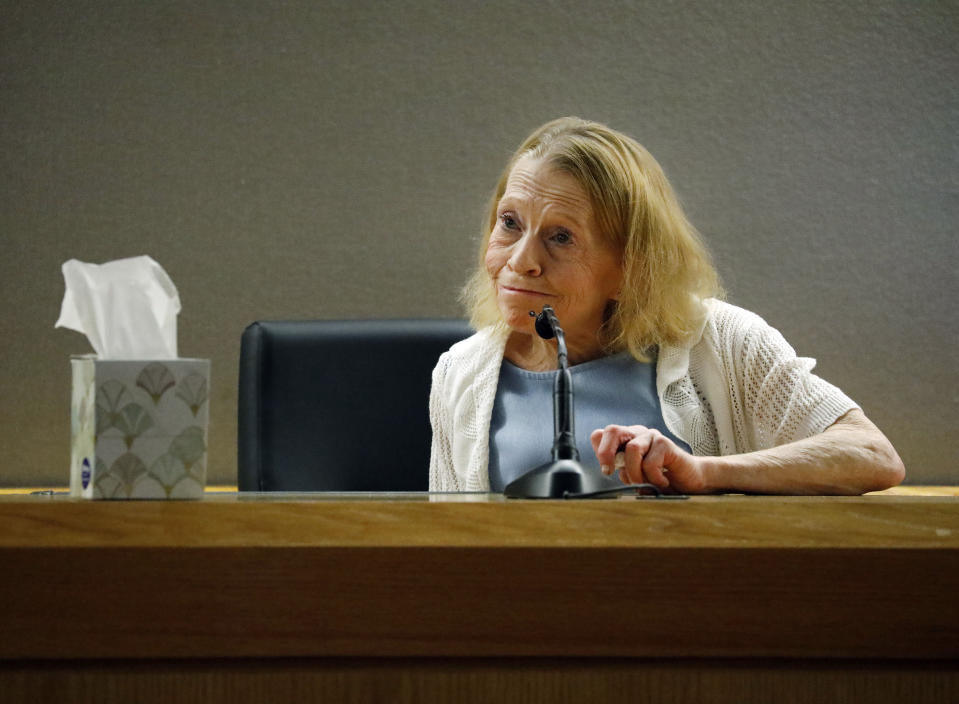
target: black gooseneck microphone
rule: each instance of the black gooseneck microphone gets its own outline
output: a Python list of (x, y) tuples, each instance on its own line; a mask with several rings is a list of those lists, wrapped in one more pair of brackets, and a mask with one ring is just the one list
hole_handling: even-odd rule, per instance
[(564, 332), (552, 307), (547, 304), (539, 315), (535, 315), (535, 311), (530, 311), (530, 315), (535, 317), (534, 326), (538, 335), (545, 340), (557, 338), (558, 370), (554, 380), (553, 399), (554, 423), (554, 442), (552, 450), (552, 460), (566, 459), (579, 460), (579, 454), (576, 446), (574, 428), (572, 378), (568, 368), (568, 356)]
[(587, 494), (603, 494), (622, 490), (623, 485), (605, 477), (597, 470), (586, 470), (579, 462), (579, 454), (576, 447), (574, 431), (572, 375), (569, 370), (565, 335), (552, 307), (546, 304), (538, 316), (531, 310), (530, 315), (535, 317), (535, 331), (544, 339), (557, 338), (558, 369), (555, 377), (553, 394), (554, 438), (551, 461), (529, 471), (506, 486), (503, 493), (510, 498), (571, 498)]

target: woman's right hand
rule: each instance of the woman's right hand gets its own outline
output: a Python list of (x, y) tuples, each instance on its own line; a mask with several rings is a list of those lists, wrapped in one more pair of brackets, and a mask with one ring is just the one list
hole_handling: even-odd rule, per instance
[(590, 437), (593, 448), (603, 473), (608, 476), (618, 469), (620, 479), (625, 483), (649, 483), (663, 490), (670, 489), (683, 493), (701, 493), (708, 490), (703, 463), (699, 458), (684, 451), (658, 430), (639, 425), (633, 426), (609, 425), (604, 428), (594, 430)]

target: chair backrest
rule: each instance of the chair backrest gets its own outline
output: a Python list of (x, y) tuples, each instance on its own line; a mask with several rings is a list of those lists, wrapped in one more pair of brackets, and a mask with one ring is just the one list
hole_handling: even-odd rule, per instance
[(241, 342), (238, 411), (238, 488), (242, 491), (426, 491), (431, 437), (428, 410), (431, 373), (441, 352), (472, 333), (465, 320), (266, 321), (253, 323), (244, 331)]

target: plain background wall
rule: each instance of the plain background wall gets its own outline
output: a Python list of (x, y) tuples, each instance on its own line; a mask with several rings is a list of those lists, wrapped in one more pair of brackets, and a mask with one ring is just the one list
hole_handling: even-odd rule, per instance
[[(686, 2), (556, 1), (293, 2), (209, 1), (173, 2), (0, 2), (0, 239), (1, 485), (68, 483), (70, 354), (90, 351), (82, 335), (53, 328), (64, 290), (59, 265), (70, 257), (95, 262), (148, 253), (164, 266), (180, 289), (180, 355), (213, 358), (210, 482), (235, 482), (237, 360), (240, 334), (256, 318), (460, 317), (456, 294), (471, 265), (485, 202), (508, 155), (540, 122), (568, 113), (603, 121), (636, 137), (660, 160), (714, 253), (731, 301), (756, 311), (780, 329), (800, 354), (818, 358), (818, 371), (858, 401), (901, 451), (912, 483), (955, 483), (959, 477), (959, 323), (957, 295), (959, 3), (925, 1)], [(375, 427), (343, 441), (369, 442)]]

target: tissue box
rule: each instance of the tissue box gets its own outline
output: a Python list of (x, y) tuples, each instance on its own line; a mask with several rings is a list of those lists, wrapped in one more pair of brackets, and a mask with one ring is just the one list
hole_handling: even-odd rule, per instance
[(70, 495), (96, 499), (197, 499), (202, 497), (206, 480), (210, 361), (206, 359), (120, 360), (100, 360), (94, 355), (72, 356), (71, 465)]

